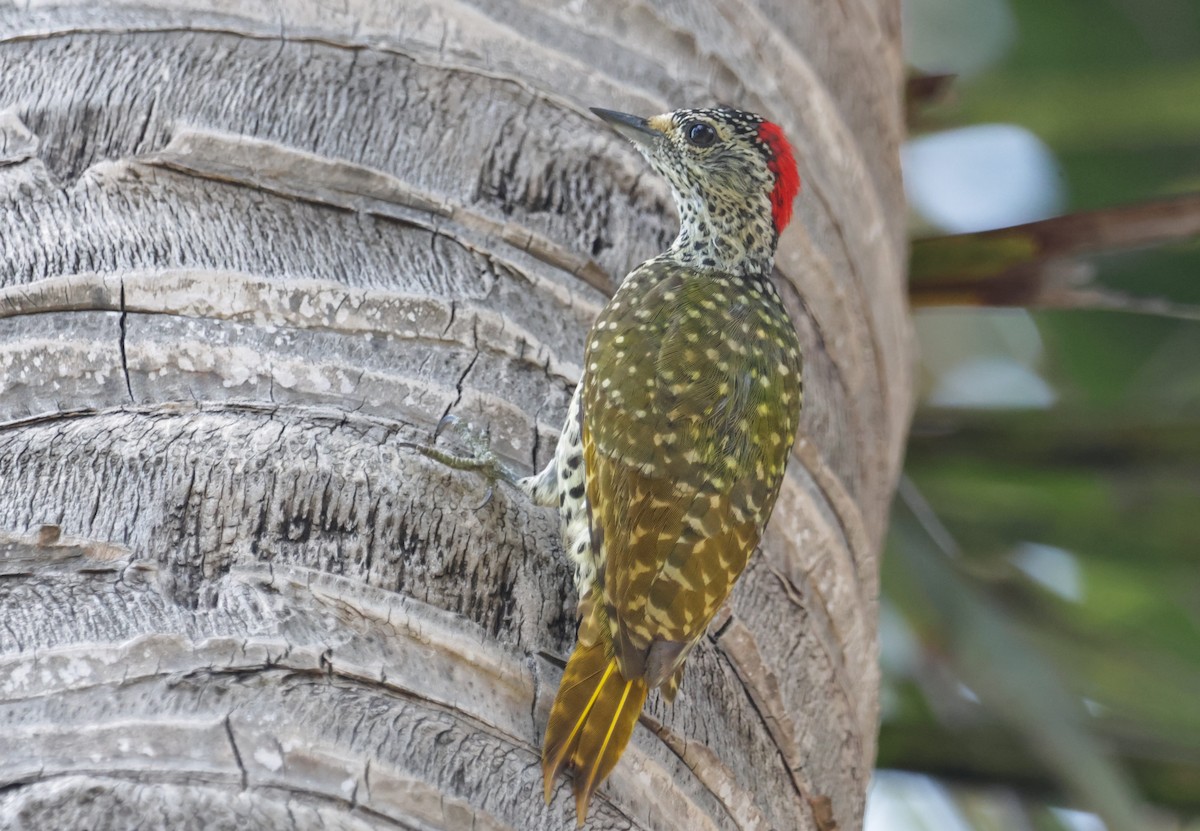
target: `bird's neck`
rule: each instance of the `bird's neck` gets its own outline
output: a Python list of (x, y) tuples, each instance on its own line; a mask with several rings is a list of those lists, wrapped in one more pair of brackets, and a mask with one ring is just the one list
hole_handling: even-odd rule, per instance
[(745, 205), (731, 199), (727, 204), (707, 193), (704, 200), (676, 198), (681, 222), (679, 234), (663, 256), (679, 263), (696, 268), (709, 268), (736, 275), (769, 275), (772, 271), (778, 237), (771, 222), (769, 213), (747, 210)]
[(667, 258), (690, 267), (712, 269), (735, 275), (750, 276), (769, 275), (773, 270), (774, 246), (752, 245), (747, 247), (736, 238), (699, 234), (691, 234), (682, 230), (665, 254)]

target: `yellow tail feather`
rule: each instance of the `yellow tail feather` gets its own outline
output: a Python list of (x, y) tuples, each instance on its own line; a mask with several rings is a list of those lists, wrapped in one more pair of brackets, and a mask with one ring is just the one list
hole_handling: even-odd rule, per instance
[(647, 685), (640, 679), (627, 680), (621, 674), (614, 659), (610, 658), (605, 643), (577, 644), (567, 664), (551, 713), (545, 736), (542, 755), (545, 795), (548, 803), (557, 775), (567, 766), (573, 770), (578, 823), (582, 826), (592, 795), (616, 764), (629, 740), (648, 693)]

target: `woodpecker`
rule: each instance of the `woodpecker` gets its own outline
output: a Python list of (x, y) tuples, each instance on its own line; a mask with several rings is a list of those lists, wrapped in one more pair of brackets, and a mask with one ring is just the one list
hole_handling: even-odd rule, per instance
[(554, 457), (543, 471), (518, 483), (539, 504), (559, 507), (563, 544), (574, 565), (580, 617), (577, 642), (565, 668), (543, 741), (542, 764), (547, 803), (559, 772), (571, 768), (578, 821), (582, 826), (592, 795), (620, 758), (651, 688), (673, 701), (686, 659), (729, 594), (759, 542), (778, 495), (798, 425), (802, 397), (801, 352), (794, 327), (771, 280), (775, 250), (800, 184), (792, 149), (779, 127), (756, 115), (732, 109), (685, 109), (648, 118), (595, 108), (592, 112), (632, 143), (672, 187), (681, 230), (667, 251), (632, 270), (595, 322), (587, 338), (583, 379), (575, 391)]

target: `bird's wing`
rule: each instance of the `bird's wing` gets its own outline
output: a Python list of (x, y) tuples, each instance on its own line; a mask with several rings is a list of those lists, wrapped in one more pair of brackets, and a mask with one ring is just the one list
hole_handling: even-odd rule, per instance
[(588, 348), (583, 395), (583, 436), (593, 545), (602, 546), (602, 584), (617, 657), (625, 677), (644, 677), (652, 687), (667, 680), (720, 607), (755, 547), (777, 496), (797, 425), (800, 396), (800, 373), (794, 328), (778, 301), (729, 276), (652, 262), (633, 272), (594, 327)]

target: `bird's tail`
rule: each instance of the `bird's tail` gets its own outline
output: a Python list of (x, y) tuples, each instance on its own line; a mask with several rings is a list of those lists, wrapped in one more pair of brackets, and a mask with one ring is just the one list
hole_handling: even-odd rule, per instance
[(641, 679), (625, 680), (604, 639), (592, 644), (578, 643), (567, 664), (551, 713), (545, 736), (542, 755), (545, 795), (548, 803), (556, 777), (562, 769), (569, 766), (573, 771), (578, 825), (583, 824), (591, 796), (615, 766), (629, 740), (648, 693), (647, 684)]

